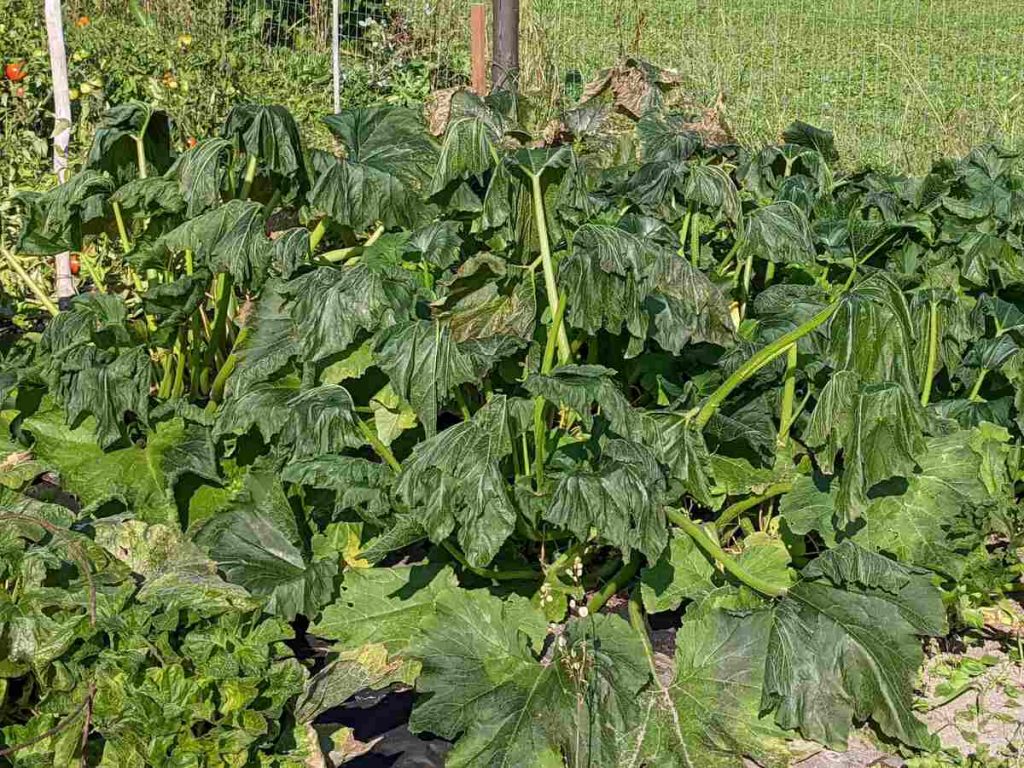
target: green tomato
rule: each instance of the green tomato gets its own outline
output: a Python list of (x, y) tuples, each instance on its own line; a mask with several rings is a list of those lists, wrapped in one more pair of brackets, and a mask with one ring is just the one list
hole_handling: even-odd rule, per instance
[(89, 82), (83, 82), (80, 86), (80, 90), (82, 94), (87, 95), (91, 93), (93, 89)]
[(78, 100), (80, 95), (79, 89), (75, 88), (71, 88), (69, 91), (69, 98), (72, 100)]

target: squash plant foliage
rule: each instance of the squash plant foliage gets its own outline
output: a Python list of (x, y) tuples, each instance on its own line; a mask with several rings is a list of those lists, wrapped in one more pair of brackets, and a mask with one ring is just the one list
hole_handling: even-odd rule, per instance
[[(2, 742), (22, 764), (171, 765), (339, 765), (366, 747), (322, 715), (362, 688), (416, 687), (410, 729), (451, 740), (448, 766), (699, 766), (784, 765), (796, 737), (842, 749), (852, 729), (867, 722), (891, 741), (927, 750), (935, 741), (911, 710), (923, 639), (947, 633), (947, 607), (967, 593), (997, 593), (1020, 536), (1015, 496), (1024, 372), (1023, 179), (1014, 156), (989, 145), (913, 179), (870, 171), (839, 175), (831, 134), (797, 122), (765, 150), (706, 145), (684, 115), (649, 110), (629, 134), (609, 135), (602, 103), (588, 102), (565, 116), (556, 146), (535, 140), (519, 123), (515, 98), (458, 93), (444, 134), (435, 140), (414, 112), (384, 105), (327, 117), (336, 151), (304, 151), (292, 118), (281, 107), (238, 106), (217, 135), (176, 156), (165, 116), (131, 104), (110, 114), (84, 169), (62, 188), (23, 197), (22, 253), (44, 255), (106, 239), (124, 258), (44, 328), (3, 349), (0, 566), (7, 588), (0, 602)], [(655, 666), (645, 615), (676, 611), (676, 654), (670, 673)], [(328, 651), (296, 654), (312, 636)]]

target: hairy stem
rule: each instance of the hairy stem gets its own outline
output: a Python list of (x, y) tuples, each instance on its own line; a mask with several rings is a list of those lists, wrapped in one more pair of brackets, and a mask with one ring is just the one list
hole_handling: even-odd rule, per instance
[(780, 482), (768, 486), (762, 494), (741, 500), (727, 507), (719, 516), (715, 523), (716, 527), (720, 530), (747, 511), (774, 497), (790, 492), (794, 485), (790, 482)]
[(388, 446), (385, 445), (379, 438), (374, 428), (365, 421), (359, 419), (358, 423), (361, 431), (375, 453), (397, 474), (402, 471), (401, 465)]
[(122, 210), (118, 202), (113, 202), (112, 206), (119, 235), (120, 242), (124, 253), (128, 253), (131, 249), (131, 244), (124, 221)]
[[(533, 204), (546, 288), (552, 319), (558, 314), (559, 297), (548, 235), (540, 175), (531, 175)], [(568, 362), (571, 358), (571, 352), (567, 334), (561, 325), (556, 330), (552, 320), (552, 330), (556, 332), (560, 358), (562, 363)]]
[(968, 398), (972, 402), (979, 402), (983, 399), (980, 396), (980, 391), (983, 383), (989, 371), (989, 368), (981, 368), (980, 372), (972, 388)]
[(787, 351), (787, 363), (784, 381), (782, 397), (779, 429), (777, 441), (778, 447), (784, 447), (788, 442), (790, 430), (793, 418), (793, 408), (795, 397), (796, 371), (798, 359), (798, 349), (797, 344), (792, 344)]
[[(543, 397), (537, 396), (534, 400), (534, 409), (533, 414), (535, 450), (534, 455), (534, 465), (537, 482), (537, 489), (541, 491), (544, 481), (544, 468), (546, 448), (546, 424), (544, 420), (544, 414), (546, 403)], [(566, 302), (563, 296), (558, 296), (554, 317), (548, 333), (541, 368), (541, 375), (549, 374), (553, 366), (555, 350), (559, 331), (563, 329), (563, 319)]]
[(929, 303), (928, 354), (927, 365), (923, 380), (920, 401), (922, 406), (927, 406), (929, 402), (936, 368), (938, 352), (938, 302), (933, 298)]
[(255, 176), (258, 164), (258, 155), (252, 154), (248, 157), (246, 170), (239, 196), (240, 199), (248, 199)]
[(679, 233), (679, 244), (678, 255), (685, 258), (686, 252), (687, 240), (693, 213), (691, 205), (687, 210), (683, 217)]
[(316, 248), (325, 235), (327, 227), (327, 218), (325, 217), (320, 220), (311, 232), (309, 242), (311, 252), (315, 251)]
[(623, 589), (635, 575), (640, 566), (640, 556), (635, 552), (630, 561), (624, 564), (616, 574), (597, 592), (591, 598), (587, 605), (588, 613), (592, 614), (600, 610), (610, 598)]
[(24, 269), (14, 255), (4, 248), (3, 253), (6, 260), (21, 280), (42, 305), (48, 313), (55, 317), (59, 314), (59, 310), (56, 304), (51, 300), (47, 294), (31, 277)]
[(231, 352), (218, 372), (211, 387), (210, 397), (211, 401), (218, 404), (222, 401), (227, 382), (237, 366), (238, 360), (238, 355), (237, 351), (244, 342), (248, 334), (248, 327), (243, 327), (239, 333), (236, 339)]
[(749, 573), (741, 566), (713, 540), (709, 537), (705, 531), (684, 514), (676, 510), (667, 510), (668, 519), (685, 533), (710, 557), (719, 563), (727, 572), (744, 585), (768, 597), (774, 598), (784, 596), (788, 590), (784, 587), (772, 584)]
[(701, 408), (696, 417), (696, 426), (703, 428), (732, 391), (777, 357), (787, 351), (790, 346), (829, 320), (839, 306), (839, 300), (826, 307), (809, 320), (762, 348), (742, 365), (715, 390)]
[(446, 540), (442, 545), (449, 554), (466, 569), (480, 577), (494, 580), (517, 581), (533, 581), (543, 578), (540, 572), (529, 569), (524, 569), (503, 571), (481, 568), (470, 564), (464, 555), (459, 551), (457, 547)]
[(700, 213), (694, 210), (690, 225), (690, 248), (691, 262), (694, 267), (699, 267), (700, 247)]

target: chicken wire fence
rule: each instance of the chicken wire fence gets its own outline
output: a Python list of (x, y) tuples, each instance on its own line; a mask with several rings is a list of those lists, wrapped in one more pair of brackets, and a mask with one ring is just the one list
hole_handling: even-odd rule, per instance
[[(521, 0), (522, 86), (555, 106), (576, 96), (589, 78), (624, 55), (635, 55), (679, 71), (687, 88), (709, 104), (720, 92), (725, 95), (729, 122), (740, 140), (754, 143), (774, 138), (787, 123), (796, 117), (834, 130), (844, 155), (856, 161), (881, 161), (920, 168), (935, 155), (962, 151), (972, 144), (997, 135), (1009, 145), (1018, 145), (1024, 73), (1016, 54), (1024, 37), (1024, 3), (999, 0), (728, 0)], [(342, 90), (348, 86), (350, 73), (360, 68), (382, 73), (379, 85), (395, 86), (395, 79), (408, 75), (396, 67), (397, 61), (416, 64), (433, 88), (466, 82), (469, 69), (469, 0), (337, 0)], [(334, 0), (74, 0), (69, 4), (72, 14), (87, 6), (98, 13), (144, 14), (156, 25), (184, 30), (215, 29), (235, 54), (253, 57), (304, 56), (308, 67), (330, 75)]]

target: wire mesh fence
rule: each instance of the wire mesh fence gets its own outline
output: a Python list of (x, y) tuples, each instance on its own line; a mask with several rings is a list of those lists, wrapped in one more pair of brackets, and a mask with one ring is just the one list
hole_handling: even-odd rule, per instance
[[(1024, 3), (999, 0), (702, 0), (521, 0), (522, 87), (553, 108), (572, 100), (596, 71), (629, 54), (678, 70), (695, 99), (709, 103), (724, 93), (729, 121), (740, 140), (755, 143), (774, 138), (795, 117), (835, 130), (842, 153), (852, 162), (884, 162), (921, 170), (935, 155), (961, 152), (972, 144), (997, 136), (1012, 146), (1024, 146), (1018, 125), (1024, 103), (1024, 72), (1016, 53), (1024, 36)], [(162, 98), (188, 131), (199, 131), (231, 102), (241, 97), (283, 101), (312, 132), (320, 131), (319, 118), (332, 109), (332, 0), (67, 0), (70, 54), (87, 40), (91, 56), (103, 57), (120, 74), (112, 99), (142, 95)], [(469, 73), (469, 8), (474, 0), (338, 0), (343, 105), (373, 102), (416, 103), (432, 89), (465, 83)], [(73, 26), (82, 14), (114, 24), (104, 37)], [(166, 84), (202, 82), (203, 98), (167, 92)], [(34, 0), (0, 0), (26, 7), (43, 4)]]

